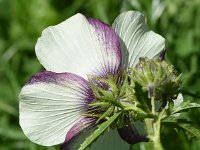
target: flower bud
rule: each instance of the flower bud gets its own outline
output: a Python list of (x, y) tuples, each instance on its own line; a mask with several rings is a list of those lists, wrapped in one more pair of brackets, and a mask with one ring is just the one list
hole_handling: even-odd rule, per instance
[(148, 96), (149, 98), (153, 97), (157, 100), (163, 100), (161, 99), (171, 100), (176, 98), (181, 91), (182, 87), (182, 85), (181, 74), (180, 74), (176, 71), (172, 65), (168, 64), (164, 61), (160, 61), (159, 59), (140, 58), (139, 62), (136, 68), (131, 68), (131, 79), (138, 83), (142, 86), (142, 90), (148, 92)]

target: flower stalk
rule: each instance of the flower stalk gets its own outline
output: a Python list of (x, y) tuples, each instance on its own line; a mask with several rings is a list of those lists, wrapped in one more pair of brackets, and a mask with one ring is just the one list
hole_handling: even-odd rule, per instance
[(153, 97), (151, 97), (151, 110), (152, 114), (156, 117), (152, 118), (149, 118), (145, 119), (145, 123), (147, 128), (147, 135), (148, 133), (147, 137), (149, 138), (153, 145), (153, 149), (156, 150), (164, 150), (163, 146), (162, 145), (160, 137), (161, 123), (161, 119), (164, 113), (165, 113), (165, 109), (163, 108), (161, 111), (161, 112), (156, 113), (155, 108), (155, 98)]

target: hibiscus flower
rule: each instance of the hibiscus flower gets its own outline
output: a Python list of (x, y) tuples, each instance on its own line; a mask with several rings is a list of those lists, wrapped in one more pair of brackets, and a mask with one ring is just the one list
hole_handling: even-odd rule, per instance
[[(78, 135), (86, 133), (82, 130), (95, 127), (96, 118), (82, 115), (88, 107), (95, 97), (88, 79), (88, 75), (94, 75), (103, 78), (107, 78), (109, 74), (114, 77), (122, 67), (135, 67), (139, 61), (140, 57), (156, 58), (163, 55), (165, 46), (165, 41), (163, 37), (155, 33), (149, 29), (145, 21), (144, 15), (139, 12), (133, 11), (129, 11), (121, 14), (117, 17), (111, 27), (99, 20), (86, 17), (81, 14), (76, 14), (60, 24), (46, 28), (37, 42), (35, 49), (37, 57), (46, 70), (35, 75), (30, 79), (22, 89), (19, 97), (20, 101), (19, 105), (20, 109), (20, 124), (25, 135), (32, 141), (40, 145), (49, 146), (56, 145), (65, 142), (63, 149), (73, 149), (74, 145), (81, 144), (76, 140)], [(109, 130), (99, 137), (95, 143), (91, 145), (90, 149), (100, 150), (104, 149), (129, 150), (129, 144), (120, 138), (117, 130)], [(128, 130), (124, 130), (125, 137)], [(119, 134), (123, 137), (123, 132)], [(81, 136), (82, 140), (86, 136)], [(136, 139), (136, 142), (142, 141)]]

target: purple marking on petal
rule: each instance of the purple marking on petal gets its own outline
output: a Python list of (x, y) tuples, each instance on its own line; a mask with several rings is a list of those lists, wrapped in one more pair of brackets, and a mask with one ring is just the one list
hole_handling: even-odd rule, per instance
[(95, 126), (96, 119), (87, 117), (82, 118), (78, 123), (77, 123), (73, 126), (67, 134), (66, 136), (65, 143), (66, 143), (74, 137), (78, 135), (81, 131), (90, 126)]
[[(79, 139), (83, 142), (84, 139), (82, 138), (88, 135), (90, 135), (90, 132), (94, 129), (95, 129), (96, 126), (95, 125), (96, 119), (95, 118), (87, 117), (83, 117), (80, 121), (75, 124), (69, 131), (66, 136), (65, 142), (62, 144), (61, 149), (62, 150), (71, 150), (71, 146), (74, 144), (77, 144), (78, 146), (77, 142), (80, 142)], [(77, 140), (79, 141), (76, 141)]]
[(130, 144), (134, 144), (140, 142), (147, 142), (149, 141), (148, 138), (144, 137), (145, 136), (140, 136), (134, 128), (129, 125), (125, 126), (121, 128), (118, 128), (118, 132), (121, 138), (125, 141)]
[(105, 59), (102, 65), (101, 72), (99, 72), (99, 76), (103, 77), (107, 77), (107, 74), (108, 72), (113, 76), (118, 72), (122, 65), (122, 55), (120, 46), (120, 42), (117, 35), (113, 29), (106, 24), (102, 22), (99, 20), (91, 18), (87, 18), (88, 22), (93, 26), (98, 37), (98, 40), (103, 47), (104, 45), (104, 48), (106, 52), (107, 58), (103, 58)]
[(162, 51), (159, 57), (160, 60), (163, 61), (165, 59), (166, 49)]
[(36, 74), (32, 76), (32, 78), (25, 84), (28, 85), (34, 84), (47, 83), (47, 84), (51, 83), (59, 85), (68, 85), (66, 86), (74, 85), (78, 84), (78, 89), (82, 91), (79, 92), (84, 92), (85, 97), (86, 101), (86, 104), (90, 103), (94, 98), (94, 95), (90, 86), (89, 82), (87, 81), (83, 78), (79, 76), (72, 73), (57, 73), (49, 71), (43, 71), (41, 72)]
[(71, 80), (79, 82), (79, 83), (89, 85), (88, 81), (87, 81), (83, 78), (79, 76), (72, 73), (67, 73), (69, 72), (63, 73), (57, 73), (49, 71), (43, 71), (41, 72), (36, 74), (32, 76), (32, 77), (28, 82), (28, 84), (32, 84), (37, 82), (41, 82), (52, 83), (50, 82), (56, 83), (67, 80)]
[(141, 135), (135, 127), (135, 126), (130, 124), (129, 119), (130, 118), (126, 117), (123, 119), (124, 121), (123, 123), (125, 124), (120, 128), (118, 128), (118, 132), (121, 138), (125, 141), (130, 144), (134, 144), (140, 142), (147, 142), (150, 140), (143, 135)]

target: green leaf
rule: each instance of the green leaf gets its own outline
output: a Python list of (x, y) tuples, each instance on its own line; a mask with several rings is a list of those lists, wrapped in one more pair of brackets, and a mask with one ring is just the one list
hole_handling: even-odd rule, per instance
[[(200, 140), (200, 129), (197, 128), (192, 125), (192, 122), (187, 120), (188, 119), (184, 119), (174, 116), (169, 116), (169, 117), (162, 119), (162, 123), (169, 123), (176, 126), (173, 127), (178, 128), (176, 127), (181, 128), (184, 130), (185, 130), (185, 134), (187, 135), (188, 139), (195, 138), (193, 139)], [(167, 125), (168, 127), (170, 126), (168, 125)]]
[(192, 122), (187, 120), (187, 119), (176, 117), (178, 116), (169, 116), (167, 117), (166, 117), (162, 119), (162, 123), (172, 123), (176, 124), (181, 123), (190, 123)]
[(190, 137), (189, 138), (193, 137), (199, 140), (200, 140), (200, 129), (197, 128), (192, 126), (191, 124), (181, 123), (177, 124), (183, 129), (186, 131), (186, 135)]
[(79, 149), (77, 150), (83, 150), (92, 144), (105, 130), (114, 122), (121, 113), (121, 111), (116, 113), (112, 116), (113, 117), (108, 118), (108, 120), (98, 126), (98, 128), (88, 137), (86, 139), (81, 145)]
[(200, 104), (187, 102), (185, 102), (181, 103), (178, 107), (176, 107), (172, 110), (171, 115), (185, 111), (188, 111), (190, 109), (200, 108)]
[(177, 123), (178, 119), (178, 117), (170, 116), (168, 116), (162, 119), (162, 123)]

